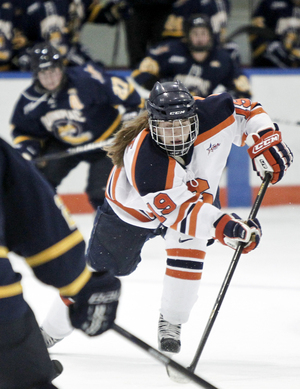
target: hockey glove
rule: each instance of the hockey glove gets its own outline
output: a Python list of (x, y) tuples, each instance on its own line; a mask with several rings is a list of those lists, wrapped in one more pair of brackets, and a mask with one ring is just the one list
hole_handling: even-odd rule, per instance
[(39, 155), (40, 151), (40, 143), (36, 141), (27, 140), (15, 145), (15, 149), (22, 155), (24, 159), (31, 160), (35, 158)]
[(242, 221), (240, 217), (234, 213), (231, 215), (225, 214), (218, 219), (214, 224), (215, 231), (215, 236), (221, 243), (230, 247), (236, 249), (239, 242), (246, 243), (242, 252), (247, 253), (255, 249), (259, 243), (262, 233), (261, 227), (259, 222), (257, 218), (253, 219), (255, 220)]
[(109, 272), (95, 273), (79, 293), (73, 298), (75, 302), (69, 306), (69, 314), (72, 326), (83, 331), (90, 336), (95, 336), (100, 334), (111, 328), (116, 316), (116, 312), (118, 304), (118, 300), (120, 295), (120, 282), (118, 278), (114, 277)]
[(250, 134), (247, 136), (246, 143), (249, 147), (248, 152), (252, 160), (253, 168), (262, 179), (264, 178), (266, 172), (272, 173), (272, 178), (271, 183), (274, 184), (281, 180), (287, 169), (293, 161), (293, 155), (289, 147), (282, 141), (281, 134), (276, 123), (274, 123), (276, 129), (275, 131), (271, 128), (257, 132), (259, 133)]

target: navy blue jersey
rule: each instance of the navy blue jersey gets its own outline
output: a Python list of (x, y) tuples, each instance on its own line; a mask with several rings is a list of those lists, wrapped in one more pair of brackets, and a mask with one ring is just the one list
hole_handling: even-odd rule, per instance
[(12, 134), (15, 144), (20, 146), (24, 142), (30, 142), (32, 147), (39, 150), (44, 141), (55, 138), (65, 144), (74, 146), (107, 139), (118, 127), (121, 121), (121, 115), (117, 107), (122, 105), (128, 108), (136, 108), (142, 101), (139, 95), (125, 79), (107, 74), (101, 68), (97, 68), (91, 64), (87, 64), (81, 67), (70, 67), (65, 69), (66, 81), (61, 90), (56, 93), (39, 93), (34, 83), (23, 92), (15, 107), (11, 121), (13, 128)]
[(217, 40), (220, 40), (220, 36), (227, 25), (228, 20), (228, 16), (230, 12), (230, 4), (229, 0), (187, 0), (183, 1), (176, 1), (173, 7), (173, 12), (166, 21), (165, 28), (163, 35), (165, 37), (173, 37), (180, 38), (184, 36), (183, 27), (183, 20), (188, 18), (192, 14), (204, 14), (208, 16), (210, 20), (214, 34)]
[(267, 47), (264, 53), (263, 58), (263, 66), (269, 67), (286, 68), (300, 68), (300, 50), (298, 49), (290, 51), (286, 49), (283, 42), (277, 40), (270, 43)]
[(15, 0), (20, 10), (19, 27), (27, 41), (19, 51), (18, 55), (19, 59), (19, 67), (23, 70), (29, 70), (29, 59), (27, 49), (40, 42), (47, 41), (57, 48), (65, 58), (65, 62), (70, 66), (82, 65), (92, 59), (87, 50), (80, 42), (80, 34), (83, 24), (86, 22), (106, 24), (115, 24), (121, 16), (118, 13), (124, 11), (121, 5), (114, 1), (107, 2), (90, 0), (54, 0), (50, 1), (24, 0)]
[[(57, 48), (64, 57), (67, 65), (81, 65), (91, 59), (89, 55), (79, 42), (79, 31), (82, 21), (77, 18), (75, 19), (71, 13), (69, 1), (55, 0), (49, 1), (21, 0), (17, 0), (20, 15), (19, 19), (19, 29), (24, 37), (25, 41), (24, 45), (19, 49), (17, 54), (18, 58), (18, 66), (23, 70), (30, 70), (29, 54), (27, 49), (39, 42), (47, 41)], [(85, 15), (82, 12), (80, 14)]]
[(30, 42), (37, 42), (45, 40), (61, 40), (68, 39), (68, 34), (69, 32), (67, 28), (68, 18), (68, 13), (69, 5), (67, 1), (48, 1), (22, 0), (19, 5), (22, 11), (22, 30)]
[(259, 18), (263, 19), (264, 26), (269, 28), (273, 30), (277, 35), (281, 35), (285, 31), (289, 24), (287, 19), (295, 18), (299, 18), (299, 14), (297, 16), (297, 8), (299, 13), (299, 8), (290, 0), (262, 0), (258, 5), (253, 13), (253, 19)]
[(5, 71), (10, 70), (11, 66), (11, 60), (13, 56), (13, 47), (14, 33), (14, 29), (16, 25), (16, 19), (15, 10), (12, 2), (8, 1), (1, 0), (0, 3), (0, 71)]
[(49, 185), (41, 176), (32, 163), (23, 159), (13, 148), (0, 138), (0, 279), (0, 306), (1, 316), (0, 321), (12, 320), (21, 316), (28, 307), (23, 299), (20, 274), (14, 272), (7, 255), (12, 252), (25, 258), (26, 262), (33, 270), (38, 279), (47, 284), (58, 288), (63, 296), (75, 295), (88, 280), (91, 275), (86, 267), (84, 255), (85, 251), (85, 244), (83, 238), (59, 197), (54, 192)]
[(217, 47), (212, 50), (207, 58), (201, 63), (196, 61), (193, 57), (187, 45), (182, 40), (169, 40), (149, 50), (147, 55), (140, 64), (138, 69), (132, 72), (132, 77), (136, 82), (147, 89), (151, 89), (157, 80), (162, 81), (180, 80), (189, 90), (194, 95), (205, 97), (211, 94), (217, 86), (222, 85), (229, 91), (234, 92), (234, 97), (249, 97), (250, 91), (248, 80), (236, 63), (230, 56), (226, 50)]
[(276, 56), (282, 62), (287, 64), (289, 60), (285, 60), (286, 54), (282, 53), (282, 49), (277, 50), (277, 47), (271, 48), (267, 54), (267, 63), (263, 58), (265, 55), (269, 45), (274, 41), (283, 41), (285, 35), (289, 29), (300, 29), (300, 7), (295, 5), (292, 0), (263, 0), (258, 5), (252, 15), (252, 24), (257, 27), (266, 28), (274, 32), (274, 38), (272, 39), (261, 34), (253, 34), (251, 38), (251, 44), (253, 63), (256, 66), (272, 66), (276, 66)]
[[(36, 41), (51, 40), (56, 41), (60, 39), (69, 41), (70, 37), (74, 38), (73, 33), (86, 22), (101, 23), (112, 23), (108, 19), (107, 4), (101, 1), (87, 0), (74, 1), (70, 0), (53, 0), (49, 1), (25, 0), (17, 0), (22, 11), (23, 15), (22, 22), (23, 31), (30, 41)], [(110, 1), (111, 5), (118, 3)]]

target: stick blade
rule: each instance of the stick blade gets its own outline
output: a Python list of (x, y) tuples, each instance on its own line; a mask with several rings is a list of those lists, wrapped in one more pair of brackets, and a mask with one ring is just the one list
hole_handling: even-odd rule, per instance
[(169, 366), (166, 366), (167, 373), (171, 380), (177, 383), (184, 384), (186, 384), (192, 382), (188, 377), (181, 373), (176, 369), (168, 365)]
[(56, 360), (52, 360), (52, 363), (54, 371), (53, 375), (52, 380), (56, 379), (59, 375), (60, 376), (63, 371), (63, 367), (61, 363), (59, 362), (61, 361)]

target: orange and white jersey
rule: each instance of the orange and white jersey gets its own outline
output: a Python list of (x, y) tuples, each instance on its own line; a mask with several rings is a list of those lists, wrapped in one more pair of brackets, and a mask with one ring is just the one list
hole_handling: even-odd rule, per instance
[(213, 223), (223, 214), (219, 209), (212, 205), (216, 195), (222, 173), (225, 167), (232, 145), (242, 146), (247, 135), (265, 128), (273, 127), (272, 121), (259, 103), (253, 103), (247, 99), (233, 101), (229, 94), (224, 93), (217, 95), (212, 95), (204, 99), (197, 98), (196, 102), (199, 121), (199, 134), (193, 146), (183, 160), (168, 156), (152, 139), (148, 129), (144, 129), (131, 143), (126, 149), (124, 157), (124, 168), (113, 168), (107, 187), (106, 196), (115, 213), (123, 220), (131, 224), (147, 228), (156, 228), (160, 223), (181, 233), (200, 239), (207, 239), (211, 237), (210, 232)]
[(108, 182), (106, 194), (109, 203), (117, 215), (124, 221), (134, 225), (149, 228), (155, 228), (162, 224), (168, 228), (164, 237), (167, 257), (160, 311), (165, 319), (174, 324), (185, 323), (196, 300), (203, 269), (207, 246), (207, 239), (211, 238), (211, 229), (214, 222), (222, 215), (222, 211), (213, 205), (222, 173), (225, 167), (232, 145), (242, 146), (247, 135), (261, 129), (273, 127), (273, 123), (259, 103), (254, 103), (246, 99), (233, 101), (229, 94), (225, 93), (196, 100), (197, 112), (199, 119), (199, 134), (194, 144), (184, 159), (169, 157), (152, 139), (148, 129), (144, 129), (127, 148), (124, 155), (124, 167), (113, 169)]

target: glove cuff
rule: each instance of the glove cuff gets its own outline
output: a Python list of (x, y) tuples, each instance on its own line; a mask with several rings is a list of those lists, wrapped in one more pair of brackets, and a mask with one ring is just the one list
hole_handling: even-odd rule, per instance
[(225, 241), (224, 240), (224, 229), (228, 222), (232, 220), (232, 218), (230, 215), (226, 214), (225, 214), (214, 223), (215, 229), (215, 235), (216, 239), (224, 245), (226, 245)]

